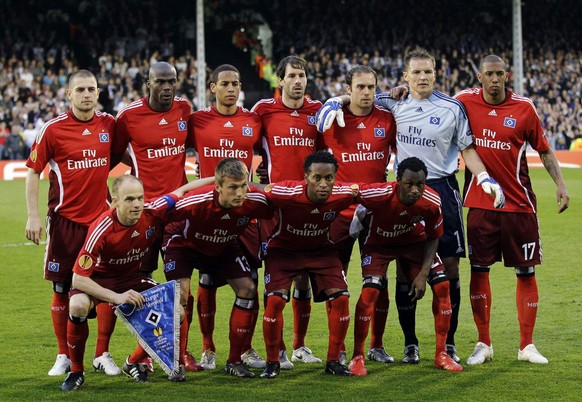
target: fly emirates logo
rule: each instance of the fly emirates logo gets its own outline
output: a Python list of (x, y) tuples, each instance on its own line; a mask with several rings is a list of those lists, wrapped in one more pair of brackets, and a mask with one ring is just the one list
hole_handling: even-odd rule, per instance
[(511, 150), (511, 144), (508, 142), (504, 142), (496, 139), (497, 132), (486, 128), (483, 128), (481, 137), (475, 136), (474, 141), (477, 146), (493, 149), (497, 149), (507, 151)]
[(74, 170), (94, 168), (102, 167), (108, 165), (108, 159), (105, 157), (97, 157), (97, 151), (93, 149), (82, 149), (82, 160), (67, 160), (67, 168), (70, 170)]
[(356, 152), (351, 153), (349, 152), (341, 152), (341, 158), (342, 162), (346, 163), (353, 162), (370, 161), (377, 160), (383, 160), (385, 157), (385, 151), (371, 151), (371, 144), (362, 142), (363, 143), (356, 143)]
[(412, 231), (415, 227), (414, 225), (404, 224), (395, 224), (392, 230), (385, 230), (379, 227), (377, 227), (376, 233), (380, 236), (389, 238), (393, 238), (402, 236)]
[(303, 228), (296, 228), (287, 223), (287, 230), (292, 234), (297, 235), (295, 236), (314, 237), (324, 235), (329, 232), (329, 227), (318, 228), (318, 224), (310, 223), (305, 223)]
[(293, 127), (289, 127), (289, 136), (279, 136), (275, 135), (273, 138), (274, 144), (276, 146), (283, 146), (304, 147), (315, 148), (315, 139), (306, 137), (304, 137), (304, 129)]
[(150, 249), (146, 246), (143, 250), (140, 248), (133, 248), (128, 251), (126, 257), (116, 258), (111, 258), (106, 262), (111, 265), (123, 265), (134, 262), (141, 261), (146, 254)]
[(176, 138), (162, 138), (162, 147), (157, 149), (147, 149), (147, 157), (150, 159), (165, 158), (163, 157), (174, 156), (179, 155), (185, 153), (185, 144), (177, 145), (177, 141)]
[(219, 139), (219, 148), (204, 147), (203, 152), (204, 157), (211, 158), (235, 158), (243, 160), (249, 158), (249, 151), (247, 150), (235, 149), (235, 140), (223, 139)]

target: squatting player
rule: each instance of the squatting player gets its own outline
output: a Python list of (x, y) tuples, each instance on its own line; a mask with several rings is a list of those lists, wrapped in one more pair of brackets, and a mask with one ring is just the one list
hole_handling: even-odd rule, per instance
[(265, 260), (265, 283), (266, 305), (263, 320), (263, 331), (268, 361), (261, 378), (274, 378), (280, 373), (279, 349), (282, 332), (282, 312), (288, 300), (292, 281), (298, 275), (309, 275), (314, 291), (314, 301), (327, 301), (329, 340), (325, 373), (341, 376), (351, 376), (349, 370), (339, 362), (339, 356), (349, 325), (349, 295), (338, 252), (330, 238), (330, 226), (341, 210), (351, 206), (357, 193), (357, 186), (334, 185), (338, 165), (337, 161), (329, 152), (319, 151), (306, 158), (304, 165), (304, 181), (285, 181), (267, 185), (264, 191), (279, 216), (279, 223), (276, 231), (268, 241)]
[(449, 282), (440, 258), (436, 253), (439, 238), (443, 232), (443, 220), (439, 194), (425, 185), (427, 173), (426, 165), (417, 157), (410, 157), (401, 161), (398, 166), (396, 182), (381, 184), (360, 184), (360, 192), (356, 200), (370, 212), (368, 227), (361, 235), (364, 239), (361, 251), (361, 261), (364, 286), (356, 307), (354, 331), (354, 350), (349, 368), (352, 374), (360, 376), (367, 375), (364, 356), (364, 344), (377, 295), (386, 279), (386, 274), (389, 262), (396, 259), (411, 285), (410, 294), (414, 300), (421, 299), (424, 294), (427, 280), (433, 291), (433, 310), (436, 339), (435, 366), (448, 371), (462, 371), (462, 367), (446, 353), (446, 338), (450, 323), (451, 307), (449, 293)]

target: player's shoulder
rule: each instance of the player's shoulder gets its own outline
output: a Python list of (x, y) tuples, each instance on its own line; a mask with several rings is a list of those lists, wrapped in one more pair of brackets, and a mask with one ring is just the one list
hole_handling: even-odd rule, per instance
[(307, 110), (314, 110), (316, 111), (320, 109), (323, 105), (321, 101), (317, 100), (308, 97), (304, 97), (304, 105), (303, 107)]
[(264, 193), (256, 189), (250, 189), (247, 193), (246, 197), (249, 201), (263, 204), (268, 205), (268, 202), (266, 197)]
[(276, 195), (286, 197), (294, 197), (303, 194), (304, 188), (304, 183), (299, 181), (291, 180), (285, 180), (268, 185), (265, 189), (266, 192)]
[(365, 199), (368, 198), (380, 197), (384, 197), (388, 196), (394, 192), (395, 184), (396, 183), (389, 182), (385, 183), (361, 183), (359, 191), (360, 197)]
[(70, 117), (69, 113), (63, 113), (46, 122), (42, 127), (37, 134), (36, 138), (36, 142), (39, 143), (45, 136), (50, 134), (54, 130), (58, 130), (62, 125), (73, 120)]
[(132, 102), (123, 108), (117, 113), (116, 118), (118, 120), (121, 118), (126, 118), (137, 112), (142, 108), (145, 106), (145, 98), (141, 98)]
[(374, 103), (373, 108), (374, 113), (385, 117), (388, 115), (392, 116), (392, 112), (387, 108), (381, 105), (375, 104)]
[(481, 95), (482, 89), (478, 87), (474, 87), (476, 88), (470, 88), (460, 91), (454, 95), (454, 98), (460, 100), (458, 101), (473, 100), (479, 99)]
[(260, 122), (261, 120), (260, 116), (254, 111), (251, 108), (251, 110), (238, 106), (238, 111), (243, 118), (253, 120), (256, 124), (256, 122)]
[(173, 106), (182, 110), (190, 114), (192, 111), (192, 105), (186, 98), (180, 97), (174, 97), (174, 101)]
[(101, 236), (104, 235), (109, 232), (110, 232), (113, 227), (115, 220), (114, 216), (116, 209), (111, 209), (104, 212), (98, 217), (95, 220), (90, 226), (89, 231), (95, 233), (97, 234), (89, 237)]
[(95, 116), (96, 118), (106, 122), (109, 123), (115, 122), (115, 117), (112, 115), (108, 113), (100, 111), (95, 111)]
[(212, 201), (214, 197), (214, 185), (207, 185), (196, 189), (189, 191), (180, 198), (176, 203), (176, 209), (180, 209), (185, 207), (189, 205), (204, 203), (208, 201)]
[(444, 106), (453, 107), (457, 107), (463, 109), (463, 105), (462, 104), (459, 100), (454, 98), (447, 94), (436, 90), (433, 90), (431, 97), (434, 103), (436, 103)]
[(516, 105), (518, 105), (524, 108), (524, 109), (536, 111), (536, 110), (535, 106), (533, 102), (530, 98), (523, 96), (520, 95), (510, 90), (508, 90), (509, 98), (512, 103)]
[(251, 109), (251, 111), (259, 113), (264, 110), (271, 108), (276, 105), (276, 99), (274, 98), (265, 98), (267, 99), (262, 99), (257, 102)]
[(425, 186), (422, 197), (421, 198), (422, 202), (426, 205), (433, 208), (437, 207), (440, 208), (441, 204), (441, 200), (439, 195), (435, 190), (428, 186)]

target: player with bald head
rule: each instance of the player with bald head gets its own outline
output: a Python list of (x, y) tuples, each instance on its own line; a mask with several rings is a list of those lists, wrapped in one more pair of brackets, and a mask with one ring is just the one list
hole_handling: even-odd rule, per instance
[[(187, 129), (188, 119), (192, 111), (190, 103), (185, 99), (176, 96), (178, 82), (175, 68), (167, 62), (158, 62), (151, 65), (147, 79), (148, 96), (135, 101), (119, 112), (117, 116), (115, 137), (112, 146), (112, 159), (114, 164), (120, 161), (124, 155), (132, 166), (131, 173), (142, 180), (146, 199), (157, 197), (167, 193), (187, 183), (185, 171), (186, 149), (194, 146), (193, 140)], [(142, 266), (143, 272), (149, 275), (158, 268), (158, 256), (162, 240), (160, 232), (159, 236)], [(189, 354), (186, 359), (186, 371), (196, 371), (200, 368)], [(191, 308), (186, 307), (187, 314), (191, 314)]]

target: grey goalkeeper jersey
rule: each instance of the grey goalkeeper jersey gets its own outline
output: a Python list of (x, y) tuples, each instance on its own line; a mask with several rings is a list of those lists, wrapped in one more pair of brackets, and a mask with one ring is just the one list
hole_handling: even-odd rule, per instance
[(473, 143), (473, 138), (465, 109), (459, 101), (441, 92), (433, 91), (428, 99), (415, 99), (409, 94), (405, 100), (399, 101), (391, 98), (385, 93), (377, 94), (375, 103), (389, 109), (393, 113), (397, 126), (396, 143), (397, 153), (394, 163), (394, 169), (396, 172), (398, 162), (412, 156), (418, 157), (426, 164), (428, 171), (428, 179), (437, 179), (454, 174), (458, 169), (458, 153)]

